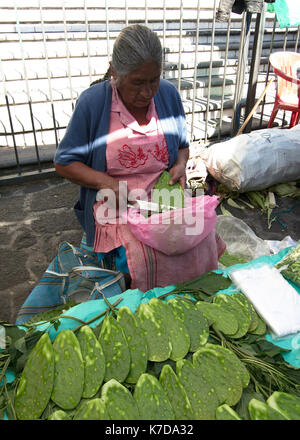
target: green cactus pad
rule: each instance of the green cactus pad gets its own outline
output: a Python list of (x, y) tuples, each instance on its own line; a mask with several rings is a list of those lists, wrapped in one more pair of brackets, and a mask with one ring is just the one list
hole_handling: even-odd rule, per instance
[(241, 418), (236, 411), (235, 411), (227, 404), (223, 404), (219, 406), (216, 411), (216, 420), (242, 420)]
[(267, 331), (267, 326), (264, 320), (258, 315), (258, 324), (254, 330), (249, 330), (248, 332), (255, 335), (264, 335)]
[(239, 379), (243, 388), (248, 386), (250, 380), (250, 376), (248, 371), (244, 364), (240, 360), (232, 351), (220, 345), (214, 344), (207, 344), (206, 346), (215, 350), (219, 352), (226, 359), (226, 363), (229, 372), (239, 378)]
[(46, 407), (50, 399), (54, 382), (54, 355), (53, 348), (48, 333), (44, 333), (30, 353), (22, 373), (20, 379), (16, 392), (15, 400), (14, 404), (17, 418), (23, 420), (34, 420), (39, 418)]
[(111, 379), (102, 386), (101, 391), (101, 397), (105, 403), (110, 419), (111, 420), (139, 420), (140, 418), (139, 410), (136, 401), (130, 391), (123, 385), (114, 379)]
[(188, 398), (185, 390), (178, 377), (170, 365), (166, 364), (163, 367), (160, 374), (159, 380), (170, 402), (174, 412), (176, 420), (192, 420), (195, 418), (190, 402)]
[(214, 324), (221, 332), (227, 335), (233, 335), (237, 332), (238, 328), (238, 322), (233, 313), (220, 305), (215, 303), (210, 303), (203, 301), (198, 301), (196, 304), (197, 309), (201, 311), (208, 320), (210, 324)]
[(74, 333), (70, 330), (62, 330), (57, 336), (53, 343), (53, 347), (55, 360), (55, 369), (54, 384), (51, 396), (52, 401), (61, 408), (67, 410), (75, 408), (78, 404), (81, 398), (84, 384), (84, 365), (79, 343)]
[(175, 361), (185, 357), (189, 350), (190, 344), (190, 337), (188, 332), (183, 321), (177, 317), (176, 313), (173, 308), (166, 303), (160, 299), (156, 298), (151, 298), (148, 304), (153, 310), (165, 323), (170, 342), (172, 347), (170, 355), (170, 359)]
[(83, 398), (91, 398), (96, 394), (100, 387), (103, 381), (105, 373), (105, 359), (102, 347), (96, 337), (92, 329), (88, 325), (84, 325), (86, 326), (81, 327), (77, 335), (77, 338), (79, 342), (84, 364), (84, 385), (82, 395)]
[(209, 383), (214, 390), (218, 398), (218, 405), (225, 403), (231, 406), (235, 405), (240, 399), (242, 395), (243, 388), (239, 377), (235, 375), (235, 371), (229, 370), (229, 366), (225, 358), (219, 350), (214, 350), (213, 348), (209, 348), (211, 345), (210, 343), (208, 348), (206, 345), (193, 354), (193, 364), (198, 368), (198, 373), (201, 374), (203, 381)]
[(140, 415), (142, 420), (173, 420), (176, 418), (170, 402), (158, 379), (150, 374), (146, 373), (143, 373), (136, 384), (133, 396), (137, 403)]
[(181, 209), (184, 208), (185, 204), (184, 192), (181, 186), (178, 182), (172, 185), (168, 184), (171, 178), (171, 174), (166, 170), (162, 172), (153, 189), (152, 198), (152, 202), (160, 204), (159, 205), (160, 212), (162, 210), (161, 205), (167, 205), (172, 207)]
[(71, 420), (71, 418), (65, 411), (61, 410), (55, 410), (48, 418), (48, 420)]
[(172, 348), (164, 320), (151, 308), (149, 304), (141, 303), (138, 307), (134, 314), (139, 324), (145, 332), (145, 336), (147, 341), (148, 351), (148, 360), (152, 361), (161, 362), (168, 359), (170, 356)]
[(267, 403), (254, 398), (253, 398), (249, 401), (248, 405), (248, 409), (251, 421), (252, 420), (287, 420), (287, 418), (285, 417), (279, 412), (267, 404)]
[(196, 365), (186, 359), (183, 359), (176, 362), (176, 373), (186, 392), (195, 416), (195, 420), (215, 420), (215, 414), (216, 410), (219, 405), (219, 401), (214, 388), (208, 381), (204, 381)]
[(106, 360), (106, 364), (104, 380), (106, 382), (111, 379), (115, 379), (120, 382), (124, 381), (128, 375), (130, 368), (130, 353), (124, 332), (118, 321), (110, 315), (107, 315), (104, 319), (101, 328), (98, 339), (103, 349), (104, 355)]
[(249, 313), (243, 306), (233, 299), (232, 299), (230, 295), (220, 293), (214, 297), (213, 302), (220, 305), (234, 314), (235, 317), (238, 322), (238, 329), (236, 333), (231, 335), (230, 334), (231, 338), (241, 338), (247, 333), (251, 323), (251, 318)]
[(135, 317), (131, 311), (128, 307), (121, 307), (118, 312), (117, 319), (123, 330), (125, 335), (130, 353), (130, 369), (128, 374), (125, 380), (128, 383), (136, 383), (140, 375), (145, 372), (147, 368), (148, 356), (148, 350), (147, 341), (143, 330), (138, 324)]
[(274, 409), (283, 415), (286, 419), (291, 420), (300, 420), (300, 399), (298, 396), (283, 392), (275, 391), (267, 400), (267, 404)]
[(94, 398), (93, 399), (83, 400), (80, 404), (74, 415), (73, 420), (110, 420), (108, 412), (105, 404), (102, 398)]
[(171, 306), (178, 317), (182, 318), (190, 337), (190, 346), (189, 351), (194, 352), (203, 345), (207, 342), (209, 335), (209, 325), (207, 320), (201, 311), (197, 310), (195, 306), (189, 302), (183, 299), (173, 298), (168, 300), (167, 304)]
[(251, 303), (247, 298), (242, 292), (236, 292), (231, 295), (231, 296), (234, 300), (238, 301), (242, 306), (246, 307), (250, 315), (250, 319), (251, 319), (249, 327), (248, 332), (252, 332), (253, 331), (257, 328), (259, 321), (259, 317), (256, 311)]

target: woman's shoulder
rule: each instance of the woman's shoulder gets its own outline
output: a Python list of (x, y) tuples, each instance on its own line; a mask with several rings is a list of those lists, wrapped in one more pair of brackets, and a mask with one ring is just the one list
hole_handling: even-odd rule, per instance
[(93, 84), (89, 87), (83, 91), (82, 91), (77, 100), (77, 103), (80, 103), (80, 105), (85, 106), (91, 106), (95, 105), (99, 106), (101, 102), (105, 102), (106, 98), (111, 91), (111, 87), (108, 80), (105, 81), (100, 81)]
[(163, 95), (166, 94), (170, 97), (171, 96), (175, 97), (177, 100), (179, 97), (180, 96), (178, 91), (174, 84), (169, 81), (165, 79), (161, 79), (160, 81), (159, 92), (163, 94)]
[(159, 88), (163, 90), (171, 91), (174, 90), (176, 91), (177, 90), (175, 86), (168, 80), (161, 78), (160, 80), (160, 84)]

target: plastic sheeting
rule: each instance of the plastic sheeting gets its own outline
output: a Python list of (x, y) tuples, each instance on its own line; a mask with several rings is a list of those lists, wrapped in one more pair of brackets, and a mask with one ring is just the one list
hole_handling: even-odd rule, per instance
[(300, 25), (300, 2), (295, 0), (274, 0), (276, 1), (268, 6), (268, 12), (275, 12), (280, 28), (292, 27)]
[(237, 257), (242, 258), (249, 261), (262, 256), (271, 255), (271, 250), (268, 244), (263, 239), (259, 238), (249, 226), (242, 220), (236, 217), (227, 215), (219, 215), (215, 229), (225, 242), (228, 254)]

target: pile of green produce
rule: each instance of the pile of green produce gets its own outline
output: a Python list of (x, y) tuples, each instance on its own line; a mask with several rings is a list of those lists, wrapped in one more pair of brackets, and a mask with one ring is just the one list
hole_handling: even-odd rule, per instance
[[(0, 353), (0, 419), (6, 414), (9, 419), (34, 420), (40, 419), (59, 420), (225, 420), (300, 419), (300, 375), (298, 369), (291, 367), (282, 360), (280, 349), (265, 340), (266, 325), (242, 293), (228, 295), (215, 292), (220, 287), (227, 288), (229, 280), (212, 272), (177, 286), (174, 291), (141, 303), (133, 314), (127, 306), (118, 307), (107, 303), (107, 310), (100, 324), (92, 328), (83, 321), (73, 330), (61, 330), (52, 342), (47, 331), (38, 331), (34, 324), (29, 324), (26, 331), (15, 326), (3, 323), (7, 334), (7, 345)], [(14, 371), (15, 379), (8, 384), (5, 373), (10, 369)], [(59, 326), (58, 319), (51, 319), (48, 324)]]
[(249, 191), (242, 194), (236, 191), (232, 191), (223, 184), (219, 184), (216, 192), (219, 197), (220, 203), (220, 208), (223, 215), (232, 215), (230, 211), (227, 209), (226, 204), (230, 207), (241, 209), (249, 208), (252, 209), (258, 209), (265, 215), (266, 215), (268, 227), (270, 230), (272, 222), (275, 220), (274, 212), (274, 208), (276, 208), (276, 196), (283, 197), (289, 197), (299, 199), (300, 197), (300, 191), (299, 182), (290, 182), (288, 183), (280, 183), (259, 191)]
[(291, 281), (297, 285), (299, 288), (300, 286), (300, 245), (297, 245), (294, 249), (285, 256), (282, 260), (278, 262), (275, 266), (287, 280)]

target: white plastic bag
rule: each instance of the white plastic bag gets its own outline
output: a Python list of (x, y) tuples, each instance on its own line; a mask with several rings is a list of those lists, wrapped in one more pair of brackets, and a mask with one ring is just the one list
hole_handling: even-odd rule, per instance
[(300, 241), (298, 242), (294, 240), (289, 236), (284, 237), (281, 241), (277, 240), (265, 240), (266, 243), (269, 247), (272, 254), (275, 254), (284, 249), (291, 246), (295, 246), (298, 244), (300, 244)]
[(217, 218), (217, 223), (215, 227), (216, 230), (226, 244), (226, 248), (229, 254), (238, 257), (243, 258), (249, 261), (259, 257), (272, 255), (269, 247), (265, 242), (265, 241), (258, 237), (250, 227), (241, 219), (227, 215), (219, 215)]
[(215, 144), (201, 151), (200, 156), (204, 161), (208, 171), (217, 181), (224, 184), (230, 189), (241, 193), (254, 190), (260, 190), (269, 187), (278, 183), (283, 183), (299, 179), (300, 173), (300, 125), (297, 125), (290, 129), (273, 128), (254, 131), (248, 134), (244, 134), (235, 137), (227, 141)]
[(275, 334), (280, 337), (295, 333), (300, 331), (300, 296), (294, 288), (289, 284), (275, 267), (265, 264), (260, 267), (234, 270), (228, 274), (234, 283), (246, 296), (250, 300), (254, 307)]

